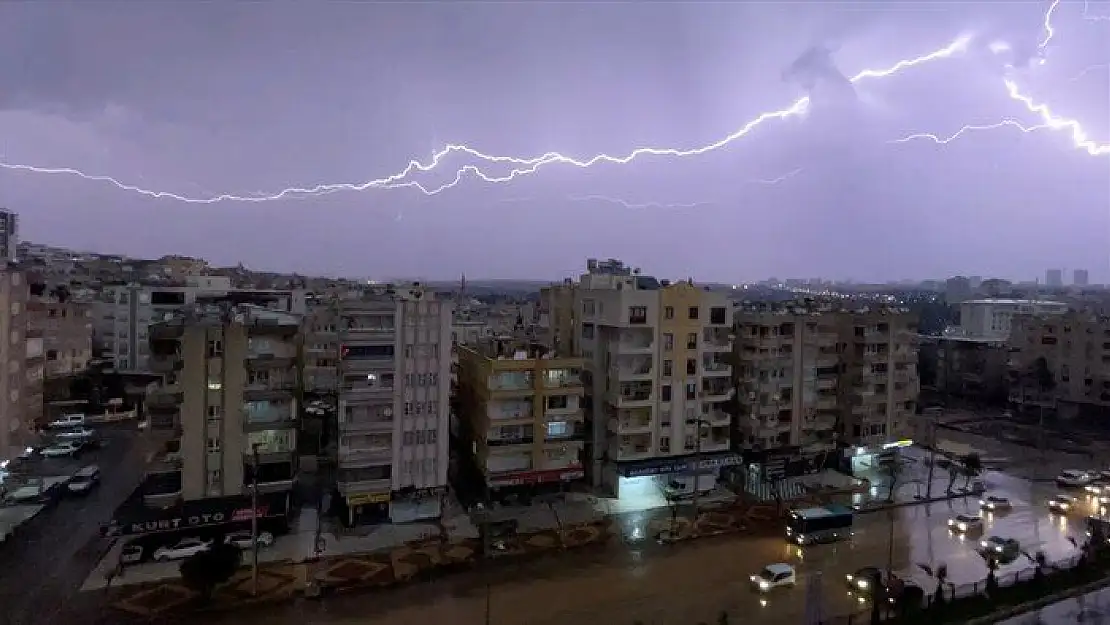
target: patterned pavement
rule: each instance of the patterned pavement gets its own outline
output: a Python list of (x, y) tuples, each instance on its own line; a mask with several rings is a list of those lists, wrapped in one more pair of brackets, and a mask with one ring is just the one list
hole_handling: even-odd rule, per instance
[[(201, 604), (196, 594), (177, 580), (165, 580), (144, 585), (133, 585), (111, 589), (106, 601), (120, 614), (148, 619), (196, 610), (223, 611), (263, 603), (290, 601), (303, 595), (307, 580), (313, 576), (324, 593), (389, 587), (440, 576), (471, 567), (483, 557), (480, 540), (466, 539), (444, 543), (435, 539), (425, 539), (404, 545), (391, 551), (338, 556), (312, 563), (270, 562), (260, 567), (258, 593), (253, 595), (250, 571), (245, 568), (230, 582), (217, 589), (209, 603)], [(781, 518), (774, 503), (756, 503), (702, 512), (695, 520), (680, 515), (672, 521), (670, 512), (649, 522), (650, 531), (657, 533), (673, 527), (679, 539), (685, 539), (747, 532), (757, 533), (780, 528), (776, 521)], [(611, 545), (618, 531), (619, 519), (582, 524), (557, 530), (540, 531), (499, 540), (497, 550), (490, 555), (496, 560), (516, 560), (586, 547)]]

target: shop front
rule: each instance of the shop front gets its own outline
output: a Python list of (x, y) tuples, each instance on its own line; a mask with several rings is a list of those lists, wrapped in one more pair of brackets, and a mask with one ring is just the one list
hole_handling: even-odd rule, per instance
[(487, 481), (490, 500), (508, 502), (518, 501), (524, 503), (538, 495), (565, 491), (570, 483), (582, 480), (585, 476), (583, 469), (577, 465), (558, 469), (534, 471), (522, 471), (492, 474)]
[[(141, 505), (141, 491), (138, 505), (122, 505), (108, 524), (101, 529), (105, 536), (138, 536), (150, 534), (167, 534), (180, 533), (213, 534), (235, 530), (252, 521), (252, 504), (250, 496), (240, 496), (209, 498), (183, 502), (176, 506), (161, 509), (151, 508)], [(257, 516), (260, 527), (273, 533), (283, 533), (288, 531), (290, 504), (288, 492), (259, 494), (258, 499)]]
[(642, 500), (642, 506), (650, 506), (654, 500), (660, 497), (680, 497), (692, 494), (695, 489), (700, 492), (707, 492), (715, 488), (723, 470), (743, 463), (742, 455), (731, 452), (658, 458), (630, 462), (616, 463), (617, 482), (615, 495), (619, 500)]
[(907, 439), (876, 445), (850, 447), (845, 449), (846, 463), (852, 475), (856, 477), (867, 477), (877, 472), (881, 472), (887, 464), (897, 461), (900, 454), (900, 450), (912, 446), (914, 441)]
[(408, 488), (395, 491), (392, 495), (389, 514), (390, 522), (397, 523), (417, 522), (423, 520), (436, 519), (442, 517), (444, 500), (447, 493), (446, 486), (436, 488)]
[(349, 494), (345, 498), (349, 525), (375, 524), (389, 521), (390, 504), (392, 497), (392, 492), (387, 491), (383, 492)]

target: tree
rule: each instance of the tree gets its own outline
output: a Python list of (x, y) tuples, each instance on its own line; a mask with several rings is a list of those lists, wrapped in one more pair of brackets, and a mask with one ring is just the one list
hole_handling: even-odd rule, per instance
[(962, 462), (965, 474), (965, 489), (969, 488), (971, 479), (980, 475), (983, 469), (983, 465), (982, 460), (979, 454), (974, 452), (968, 454), (963, 458)]
[(209, 549), (198, 553), (184, 560), (180, 565), (179, 570), (182, 580), (185, 585), (199, 594), (202, 600), (208, 601), (217, 587), (231, 579), (240, 566), (241, 560), (241, 552), (236, 546), (224, 543), (216, 543)]
[(895, 499), (896, 488), (899, 484), (899, 479), (903, 473), (903, 465), (900, 459), (894, 458), (885, 464), (884, 468), (889, 480), (887, 503), (893, 503)]
[(945, 586), (947, 582), (948, 573), (947, 564), (940, 564), (933, 575), (937, 583), (934, 599), (934, 603), (937, 605), (942, 605), (946, 602)]
[(996, 572), (999, 567), (999, 563), (996, 557), (988, 557), (987, 563), (988, 573), (985, 586), (988, 596), (992, 596), (996, 593), (998, 586)]
[(949, 481), (946, 488), (946, 492), (950, 497), (953, 492), (954, 485), (960, 473), (960, 469), (958, 465), (954, 463), (950, 463), (947, 468), (949, 473)]
[(1044, 570), (1047, 565), (1047, 559), (1044, 551), (1037, 551), (1033, 556), (1032, 560), (1035, 568), (1033, 580), (1038, 584), (1042, 584), (1044, 580)]

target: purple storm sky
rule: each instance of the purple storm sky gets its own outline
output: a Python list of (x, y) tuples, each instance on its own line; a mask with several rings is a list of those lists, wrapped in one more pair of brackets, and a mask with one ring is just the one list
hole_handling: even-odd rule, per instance
[[(83, 249), (146, 256), (179, 253), (264, 269), (381, 277), (480, 277), (555, 278), (576, 273), (587, 256), (617, 256), (658, 275), (726, 281), (784, 276), (879, 280), (975, 274), (1031, 279), (1050, 267), (1089, 268), (1095, 281), (1110, 282), (1110, 154), (1077, 150), (1068, 131), (1023, 132), (1011, 127), (969, 133), (945, 146), (926, 140), (890, 143), (914, 132), (950, 136), (966, 124), (985, 125), (1009, 118), (1031, 127), (1041, 120), (1006, 95), (1006, 76), (1059, 116), (1078, 120), (1096, 146), (1110, 144), (1110, 70), (1088, 66), (1110, 63), (1110, 20), (1083, 19), (1110, 15), (1109, 4), (1061, 3), (1042, 65), (1019, 57), (1016, 71), (1003, 69), (1012, 55), (988, 52), (989, 42), (1002, 39), (1026, 57), (1037, 48), (1048, 3), (404, 3), (259, 3), (55, 2), (0, 3), (0, 163), (73, 168), (147, 189), (200, 198), (227, 193), (249, 196), (323, 183), (364, 181), (387, 176), (449, 144), (466, 144), (487, 154), (532, 157), (552, 151), (582, 159), (601, 153), (623, 155), (640, 146), (687, 149), (714, 143), (767, 110), (784, 108), (806, 93), (803, 80), (783, 78), (806, 51), (825, 45), (836, 68), (809, 68), (818, 80), (806, 115), (766, 123), (720, 149), (689, 157), (645, 156), (625, 165), (601, 164), (585, 169), (554, 163), (504, 185), (469, 178), (433, 197), (411, 188), (339, 192), (265, 202), (187, 203), (124, 191), (107, 182), (0, 168), (0, 203), (21, 213), (24, 238)], [(962, 33), (976, 35), (964, 52), (840, 89), (824, 78), (883, 67), (942, 48)], [(448, 182), (466, 164), (500, 176), (511, 168), (454, 153), (435, 170), (411, 177), (429, 187)]]

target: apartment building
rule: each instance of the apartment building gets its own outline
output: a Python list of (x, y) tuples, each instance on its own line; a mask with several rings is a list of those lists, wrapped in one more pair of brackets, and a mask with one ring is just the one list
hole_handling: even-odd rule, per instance
[(957, 333), (967, 338), (997, 340), (1005, 340), (1010, 336), (1012, 320), (1015, 316), (1026, 315), (1041, 315), (1062, 314), (1067, 312), (1068, 305), (1062, 302), (1043, 300), (1009, 299), (988, 298), (984, 299), (966, 301), (960, 304), (960, 320)]
[(577, 285), (568, 278), (563, 283), (541, 288), (539, 302), (535, 309), (534, 322), (537, 328), (537, 339), (549, 346), (559, 355), (578, 354), (577, 334), (575, 326), (575, 290)]
[(252, 489), (257, 482), (259, 510), (265, 526), (281, 532), (286, 525), (290, 494), (297, 470), (297, 386), (300, 318), (257, 306), (224, 302), (193, 305), (179, 310), (173, 318), (150, 325), (150, 352), (153, 371), (164, 374), (164, 383), (147, 395), (146, 406), (151, 430), (168, 438), (169, 454), (158, 458), (135, 493), (117, 510), (113, 531), (126, 534), (181, 527), (250, 521)]
[(13, 263), (18, 261), (19, 232), (18, 225), (18, 214), (8, 209), (0, 208), (0, 260)]
[(41, 283), (32, 283), (30, 287), (30, 296), (27, 303), (28, 320), (30, 329), (39, 333), (43, 340), (46, 378), (59, 378), (73, 376), (85, 371), (92, 356), (92, 312), (90, 303), (73, 300), (65, 289), (51, 289)]
[(582, 358), (556, 357), (547, 347), (506, 337), (458, 348), (458, 383), (456, 400), (459, 407), (459, 451), (481, 479), (481, 494), (488, 499), (500, 499), (510, 495), (562, 488), (585, 477), (583, 466), (586, 431), (583, 407), (584, 386), (580, 375), (585, 364)]
[(738, 443), (747, 450), (776, 451), (787, 464), (804, 456), (828, 458), (829, 451), (846, 446), (857, 469), (869, 465), (875, 454), (907, 438), (920, 389), (917, 369), (916, 316), (900, 309), (856, 310), (835, 309), (831, 306), (786, 304), (772, 309), (737, 311), (735, 318), (735, 358), (739, 408), (736, 425)]
[(306, 294), (298, 290), (256, 290), (234, 289), (229, 278), (222, 276), (197, 275), (187, 277), (184, 282), (175, 284), (148, 284), (107, 285), (100, 290), (92, 304), (94, 337), (94, 343), (105, 352), (105, 357), (114, 361), (117, 370), (128, 372), (149, 372), (149, 327), (153, 323), (172, 318), (178, 309), (198, 302), (238, 298), (244, 301), (266, 301), (266, 307), (294, 314), (303, 314), (306, 310)]
[[(347, 505), (349, 523), (400, 522), (440, 516), (446, 487), (449, 456), (451, 333), (452, 303), (435, 299), (435, 295), (418, 284), (372, 289), (358, 295), (345, 295), (336, 300), (334, 329), (339, 351), (337, 362), (338, 394), (338, 465), (337, 488)], [(327, 336), (330, 325), (318, 328), (318, 336)]]
[(676, 283), (645, 276), (614, 259), (603, 262), (590, 260), (575, 289), (574, 316), (579, 351), (585, 362), (591, 433), (589, 474), (593, 483), (614, 494), (656, 491), (659, 484), (676, 493), (713, 488), (718, 469), (741, 462), (730, 450), (730, 416), (726, 408), (734, 393), (728, 356), (732, 348), (730, 304), (725, 294), (710, 291), (688, 280)]
[(41, 331), (30, 328), (27, 311), (29, 290), (25, 273), (13, 266), (0, 270), (0, 335), (8, 338), (0, 343), (0, 366), (4, 367), (0, 379), (0, 460), (13, 458), (20, 452), (29, 440), (34, 420), (42, 416), (43, 342)]
[[(1008, 363), (1009, 385), (1009, 399), (1021, 409), (1038, 410), (1044, 408), (1064, 418), (1083, 418), (1104, 419), (1110, 412), (1110, 317), (1083, 312), (1070, 312), (1062, 315), (1032, 315), (1015, 317), (1009, 344), (1010, 358)], [(1046, 375), (1051, 384), (1042, 387), (1041, 375)]]

